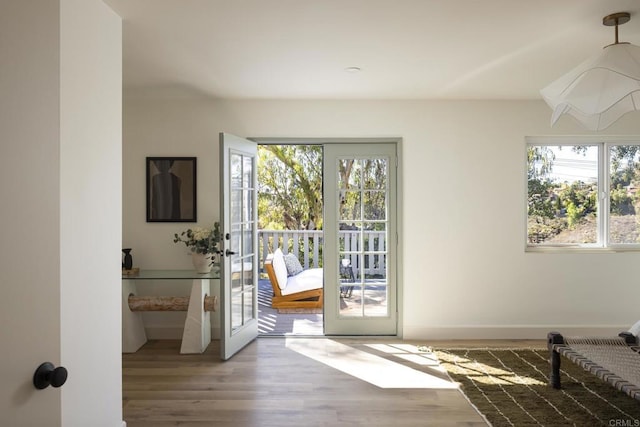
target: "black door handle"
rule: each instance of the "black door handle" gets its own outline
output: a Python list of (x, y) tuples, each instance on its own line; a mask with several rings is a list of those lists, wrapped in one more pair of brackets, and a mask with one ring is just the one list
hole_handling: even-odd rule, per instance
[(40, 365), (35, 372), (33, 379), (34, 386), (38, 389), (42, 389), (46, 388), (50, 385), (55, 388), (62, 386), (66, 382), (68, 374), (66, 368), (60, 366), (54, 369), (54, 365), (49, 362), (45, 362)]
[(233, 251), (229, 250), (228, 248), (225, 252), (226, 257), (227, 256), (234, 255), (237, 253)]

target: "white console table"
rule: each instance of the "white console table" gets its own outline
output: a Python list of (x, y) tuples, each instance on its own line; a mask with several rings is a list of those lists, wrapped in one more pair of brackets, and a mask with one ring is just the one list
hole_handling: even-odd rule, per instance
[(219, 269), (210, 273), (200, 274), (192, 270), (141, 270), (136, 276), (122, 276), (122, 353), (135, 353), (147, 340), (141, 313), (130, 311), (128, 300), (130, 295), (138, 295), (136, 282), (143, 280), (191, 280), (191, 288), (180, 353), (184, 354), (203, 353), (211, 341), (211, 333), (210, 312), (204, 310), (204, 302), (205, 296), (211, 296), (211, 279), (219, 279)]

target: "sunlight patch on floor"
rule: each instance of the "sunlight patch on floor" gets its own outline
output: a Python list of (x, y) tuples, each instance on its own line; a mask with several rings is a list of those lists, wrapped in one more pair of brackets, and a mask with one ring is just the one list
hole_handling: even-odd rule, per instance
[(442, 365), (447, 367), (447, 370), (453, 374), (465, 375), (474, 381), (485, 384), (494, 385), (526, 385), (547, 386), (546, 382), (526, 376), (522, 376), (510, 371), (498, 367), (485, 364), (462, 356), (450, 354), (445, 351), (438, 351), (437, 355), (440, 360)]
[(415, 345), (409, 344), (368, 344), (365, 346), (376, 350), (399, 358), (421, 366), (429, 366), (445, 374), (445, 369), (441, 367), (436, 356), (431, 352), (427, 352), (419, 351)]
[[(294, 319), (292, 327), (292, 331), (290, 334), (297, 335), (323, 335), (323, 326), (322, 322), (314, 321), (307, 319)], [(289, 335), (288, 333), (284, 335)]]
[(432, 389), (457, 389), (458, 385), (448, 380), (423, 372), (384, 358), (329, 339), (287, 339), (286, 346), (291, 350), (381, 388), (409, 388)]

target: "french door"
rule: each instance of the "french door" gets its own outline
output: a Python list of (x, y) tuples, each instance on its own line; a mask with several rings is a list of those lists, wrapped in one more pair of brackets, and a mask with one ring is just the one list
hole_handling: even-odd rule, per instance
[(326, 144), (324, 148), (324, 199), (325, 203), (324, 240), (324, 327), (326, 335), (397, 335), (397, 293), (396, 270), (397, 245), (396, 204), (397, 166), (396, 143), (369, 143), (365, 144)]
[(222, 251), (221, 274), (221, 359), (227, 360), (258, 336), (257, 303), (258, 275), (257, 228), (257, 171), (256, 167), (257, 143), (228, 134), (220, 134), (221, 208)]

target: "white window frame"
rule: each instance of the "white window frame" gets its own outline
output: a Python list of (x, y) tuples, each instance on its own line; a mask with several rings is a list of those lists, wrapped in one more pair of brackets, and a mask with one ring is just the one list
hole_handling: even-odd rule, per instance
[[(526, 137), (524, 153), (525, 168), (524, 175), (524, 218), (524, 233), (525, 251), (530, 252), (579, 252), (588, 251), (617, 252), (640, 251), (640, 243), (619, 243), (613, 244), (609, 242), (610, 194), (609, 190), (610, 186), (610, 147), (618, 145), (640, 145), (640, 137), (620, 136), (572, 136), (570, 137)], [(527, 150), (528, 146), (576, 146), (578, 145), (598, 146), (598, 192), (599, 196), (597, 202), (597, 242), (586, 244), (569, 243), (561, 244), (528, 244), (528, 184), (527, 169), (528, 165)]]

